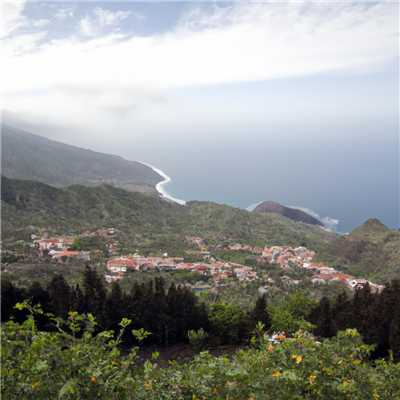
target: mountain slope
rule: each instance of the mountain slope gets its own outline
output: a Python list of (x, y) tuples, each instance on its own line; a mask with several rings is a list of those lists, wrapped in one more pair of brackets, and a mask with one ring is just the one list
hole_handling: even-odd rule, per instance
[(2, 154), (1, 167), (3, 175), (12, 178), (32, 180), (44, 183), (59, 188), (77, 184), (88, 186), (94, 186), (105, 183), (128, 190), (158, 194), (154, 186), (164, 179), (147, 166), (137, 162), (125, 160), (118, 156), (99, 153), (58, 142), (4, 125), (2, 125)]
[(322, 222), (306, 213), (300, 210), (290, 208), (283, 206), (278, 203), (271, 201), (264, 201), (255, 208), (252, 212), (255, 213), (274, 213), (282, 215), (294, 221), (299, 222), (303, 222), (309, 224), (315, 225), (324, 226)]
[(316, 261), (324, 262), (331, 266), (346, 270), (351, 274), (365, 278), (378, 283), (383, 283), (395, 278), (400, 278), (400, 232), (396, 230), (391, 230), (384, 225), (377, 219), (370, 219), (361, 226), (350, 233), (323, 247), (316, 257)]
[(130, 236), (137, 234), (144, 235), (163, 234), (194, 235), (206, 238), (221, 237), (232, 238), (254, 245), (299, 245), (304, 244), (315, 247), (336, 239), (339, 235), (318, 226), (296, 223), (282, 216), (270, 214), (254, 214), (241, 209), (209, 202), (191, 202), (186, 206), (164, 202), (154, 196), (128, 191), (108, 185), (102, 185), (95, 187), (87, 187), (76, 185), (62, 189), (58, 189), (41, 183), (2, 177), (2, 234), (4, 238), (12, 236), (17, 228), (40, 231), (47, 231), (52, 234), (79, 233), (87, 229), (92, 230), (102, 227), (111, 227), (120, 229)]

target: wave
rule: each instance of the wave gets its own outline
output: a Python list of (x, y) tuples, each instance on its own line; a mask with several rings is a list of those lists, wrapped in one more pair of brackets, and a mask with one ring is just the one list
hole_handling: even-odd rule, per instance
[(165, 198), (173, 201), (179, 204), (184, 205), (186, 204), (186, 201), (179, 199), (177, 199), (169, 195), (163, 186), (164, 185), (171, 181), (171, 178), (167, 175), (161, 170), (153, 166), (143, 162), (139, 161), (137, 161), (149, 167), (155, 172), (162, 176), (165, 179), (156, 185), (156, 190)]
[[(337, 229), (339, 224), (339, 220), (338, 219), (334, 219), (330, 217), (319, 217), (321, 216), (308, 208), (296, 206), (285, 206), (293, 209), (297, 209), (307, 213), (308, 214), (317, 219), (324, 224), (325, 228), (329, 229), (330, 230), (337, 231)], [(260, 204), (264, 202), (262, 201), (257, 203), (249, 205), (246, 209), (248, 211), (252, 211)]]

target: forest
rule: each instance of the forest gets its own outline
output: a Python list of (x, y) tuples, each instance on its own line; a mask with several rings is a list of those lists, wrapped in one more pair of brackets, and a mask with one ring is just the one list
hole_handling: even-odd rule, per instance
[[(325, 296), (318, 302), (298, 291), (278, 305), (269, 304), (266, 295), (259, 297), (254, 307), (246, 311), (236, 305), (219, 302), (204, 304), (190, 288), (171, 282), (168, 287), (162, 277), (134, 284), (129, 292), (123, 292), (116, 281), (108, 292), (102, 277), (88, 265), (83, 272), (81, 285), (69, 286), (61, 274), (55, 275), (44, 289), (37, 281), (26, 289), (6, 280), (2, 280), (2, 394), (8, 398), (95, 398), (224, 399), (294, 399), (327, 397), (334, 399), (351, 398), (358, 399), (399, 398), (400, 386), (400, 280), (395, 280), (386, 284), (381, 293), (375, 293), (367, 286), (349, 297), (344, 291), (331, 301)], [(196, 354), (191, 361), (182, 365), (171, 359), (167, 368), (157, 367), (158, 351), (142, 365), (136, 362), (137, 348), (155, 345), (165, 347), (190, 342)], [(214, 347), (229, 344), (237, 344), (238, 350), (235, 355), (214, 357), (209, 353)]]

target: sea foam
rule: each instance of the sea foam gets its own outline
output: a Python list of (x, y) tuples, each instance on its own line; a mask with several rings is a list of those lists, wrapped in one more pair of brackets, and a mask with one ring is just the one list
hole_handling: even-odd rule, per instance
[(184, 205), (186, 204), (186, 201), (179, 199), (177, 199), (173, 197), (168, 194), (163, 186), (172, 180), (172, 179), (161, 170), (144, 162), (138, 161), (139, 162), (149, 167), (164, 178), (164, 180), (160, 182), (156, 185), (156, 190), (165, 198), (173, 201), (179, 204)]

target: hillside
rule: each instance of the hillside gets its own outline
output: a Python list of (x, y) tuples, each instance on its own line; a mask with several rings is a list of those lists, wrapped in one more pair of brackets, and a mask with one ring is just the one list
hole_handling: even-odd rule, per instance
[(187, 206), (167, 203), (154, 196), (128, 191), (105, 184), (95, 187), (76, 185), (62, 189), (58, 189), (42, 183), (2, 177), (2, 238), (13, 236), (16, 229), (23, 229), (27, 231), (47, 231), (52, 234), (80, 233), (85, 230), (92, 230), (102, 227), (110, 227), (117, 228), (132, 237), (136, 235), (172, 234), (198, 236), (210, 239), (214, 237), (245, 241), (257, 245), (305, 245), (315, 248), (335, 239), (340, 236), (321, 227), (294, 222), (277, 214), (255, 214), (241, 209), (209, 202), (189, 202)]
[(1, 166), (2, 174), (10, 178), (14, 178), (38, 181), (59, 188), (79, 184), (87, 186), (95, 186), (103, 183), (133, 191), (158, 194), (154, 186), (164, 179), (147, 166), (138, 162), (126, 160), (119, 156), (104, 154), (54, 141), (3, 124), (1, 138), (2, 142), (1, 159)]
[(377, 219), (370, 219), (362, 225), (347, 235), (341, 237), (337, 240), (323, 247), (316, 257), (314, 261), (327, 263), (330, 266), (345, 270), (351, 274), (365, 278), (378, 283), (384, 283), (392, 279), (400, 278), (400, 233), (396, 230), (391, 230), (384, 225)]
[(264, 201), (255, 208), (252, 212), (255, 213), (274, 213), (279, 214), (292, 220), (297, 222), (301, 222), (314, 225), (324, 226), (322, 222), (306, 213), (300, 210), (296, 209), (289, 208), (281, 205), (281, 204), (271, 201)]

